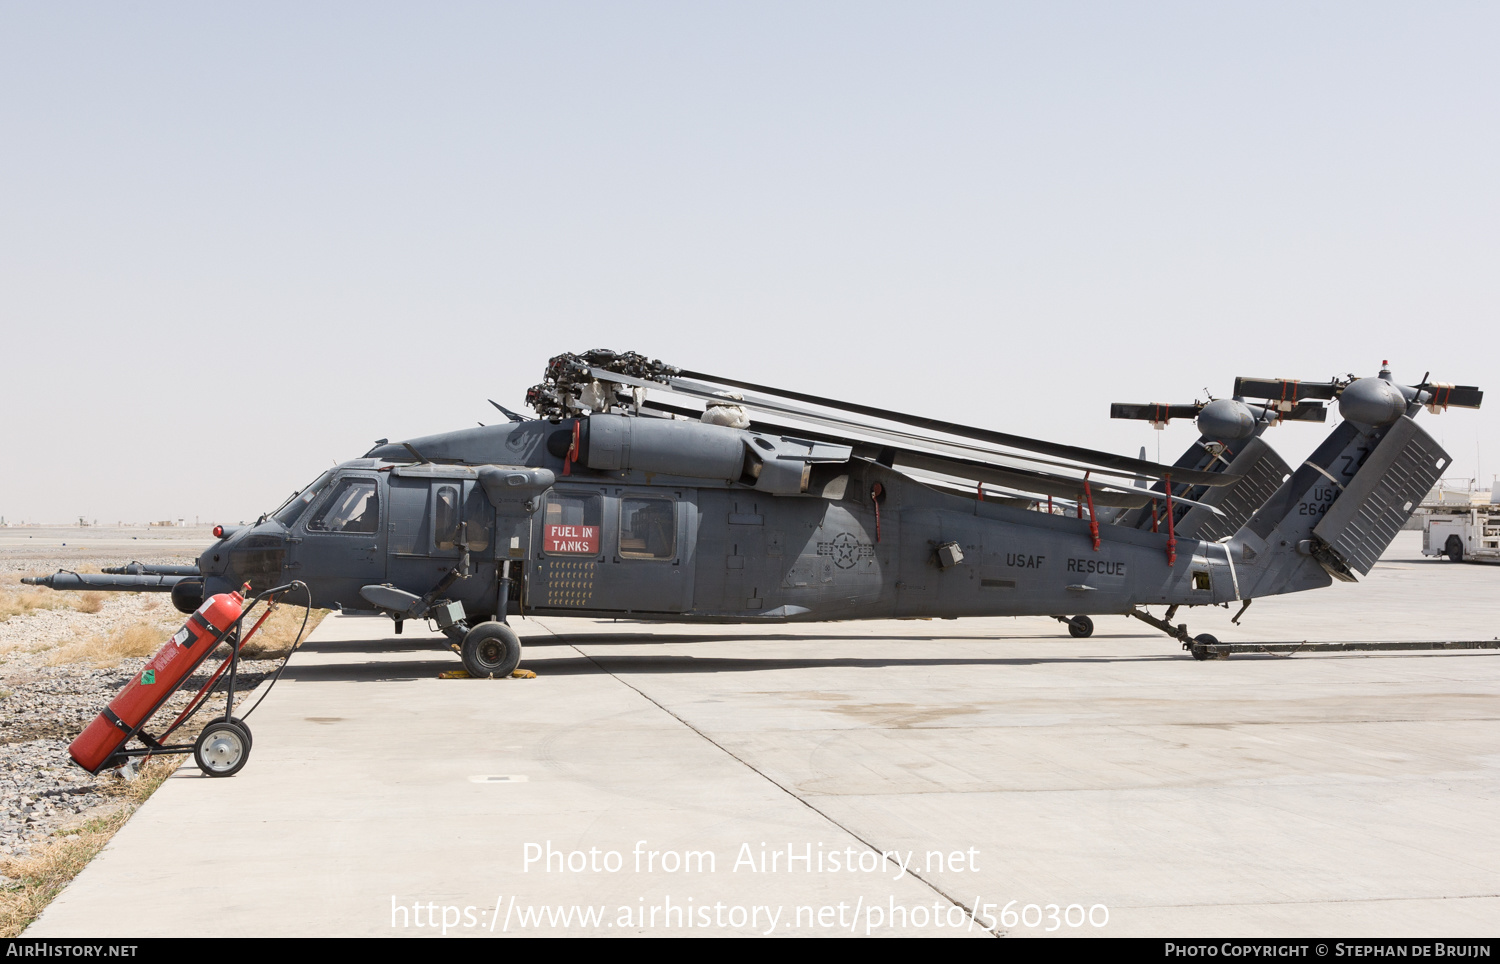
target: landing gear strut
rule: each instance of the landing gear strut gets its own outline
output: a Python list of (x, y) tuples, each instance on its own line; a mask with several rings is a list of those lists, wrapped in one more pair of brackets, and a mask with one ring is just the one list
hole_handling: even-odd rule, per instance
[(497, 604), (494, 618), (470, 627), (466, 621), (456, 621), (444, 630), (453, 641), (451, 648), (459, 654), (465, 669), (474, 678), (508, 678), (517, 668), (522, 656), (522, 646), (518, 636), (507, 623), (507, 611), (511, 584), (511, 560), (505, 559), (497, 579)]
[(1178, 609), (1175, 605), (1168, 608), (1164, 619), (1158, 619), (1138, 607), (1130, 609), (1127, 614), (1149, 624), (1182, 643), (1182, 648), (1190, 653), (1195, 660), (1227, 659), (1229, 655), (1228, 651), (1217, 648), (1220, 642), (1212, 635), (1204, 634), (1194, 637), (1188, 632), (1185, 624), (1172, 625), (1170, 621)]

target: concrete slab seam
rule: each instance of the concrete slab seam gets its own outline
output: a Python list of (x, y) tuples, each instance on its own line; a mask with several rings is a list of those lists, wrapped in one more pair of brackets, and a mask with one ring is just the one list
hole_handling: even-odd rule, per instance
[[(884, 854), (882, 850), (863, 837), (732, 751), (643, 691), (604, 667), (589, 654), (580, 649), (574, 644), (564, 641), (564, 644), (572, 648), (602, 672), (633, 691), (725, 754), (837, 828), (846, 833), (874, 852)], [(922, 875), (908, 868), (906, 872), (944, 899), (964, 910), (971, 920), (977, 921), (977, 910), (949, 894)], [(545, 624), (540, 624), (547, 632), (562, 641), (561, 637)], [(985, 929), (994, 936), (1001, 937), (1001, 933)]]

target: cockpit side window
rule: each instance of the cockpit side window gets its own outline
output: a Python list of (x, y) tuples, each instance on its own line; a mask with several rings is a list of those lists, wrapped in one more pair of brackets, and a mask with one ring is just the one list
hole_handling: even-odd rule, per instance
[(307, 506), (322, 490), (332, 476), (332, 471), (326, 471), (301, 491), (293, 494), (271, 517), (285, 526), (290, 526), (302, 513)]
[(344, 480), (329, 499), (317, 516), (307, 527), (311, 531), (354, 533), (376, 533), (379, 521), (379, 504), (376, 481), (368, 479), (353, 478)]

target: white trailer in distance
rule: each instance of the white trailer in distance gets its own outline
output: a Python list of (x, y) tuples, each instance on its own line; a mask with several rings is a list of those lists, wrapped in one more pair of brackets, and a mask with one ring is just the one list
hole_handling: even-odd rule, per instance
[(1420, 508), (1423, 536), (1422, 553), (1429, 556), (1446, 556), (1452, 561), (1500, 562), (1500, 505), (1491, 501), (1492, 492), (1457, 492), (1436, 488)]

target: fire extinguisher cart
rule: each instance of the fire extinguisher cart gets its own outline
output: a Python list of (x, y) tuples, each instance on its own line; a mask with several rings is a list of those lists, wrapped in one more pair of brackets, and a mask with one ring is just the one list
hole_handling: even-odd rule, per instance
[[(69, 747), (70, 756), (79, 766), (93, 774), (125, 764), (132, 758), (163, 754), (192, 753), (199, 768), (206, 776), (231, 776), (245, 766), (252, 744), (251, 732), (244, 720), (233, 716), (239, 664), (243, 647), (275, 609), (282, 595), (294, 588), (307, 589), (300, 581), (268, 590), (247, 601), (237, 591), (210, 597)], [(144, 729), (147, 723), (186, 682), (220, 642), (228, 644), (229, 653), (171, 725), (155, 737)], [(206, 725), (193, 744), (165, 742), (203, 705), (209, 693), (227, 668), (227, 702), (222, 715)], [(246, 616), (265, 599), (271, 602), (247, 634), (241, 631)], [(301, 642), (301, 631), (292, 649)], [(140, 746), (128, 746), (133, 738)]]

